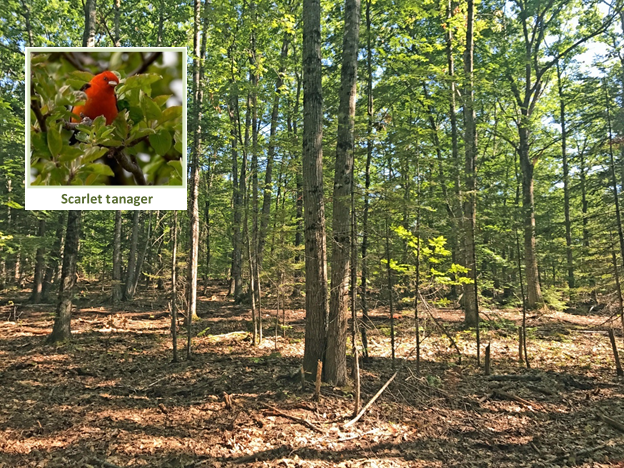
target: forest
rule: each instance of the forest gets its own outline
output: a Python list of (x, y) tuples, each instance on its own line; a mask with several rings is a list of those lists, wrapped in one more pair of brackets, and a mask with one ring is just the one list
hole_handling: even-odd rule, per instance
[[(0, 467), (490, 467), (621, 466), (624, 461), (624, 373), (618, 351), (624, 347), (624, 225), (624, 3), (620, 0), (302, 0), (6, 0), (0, 3), (0, 386)], [(134, 144), (158, 158), (159, 165), (123, 165), (125, 185), (179, 184), (186, 177), (188, 210), (25, 210), (25, 180), (86, 184), (121, 174), (93, 161), (131, 151)], [(158, 93), (158, 53), (112, 53), (90, 61), (84, 51), (29, 54), (30, 47), (187, 47), (187, 152), (183, 155), (180, 108), (167, 108), (168, 95)], [(69, 120), (81, 85), (108, 67), (136, 99), (112, 121), (103, 117), (72, 127)], [(26, 89), (25, 62), (52, 64), (51, 73), (32, 68), (41, 81)], [(25, 165), (25, 154), (38, 154), (36, 173)], [(71, 148), (69, 127), (77, 130), (83, 144)], [(27, 148), (26, 128), (34, 137)]]

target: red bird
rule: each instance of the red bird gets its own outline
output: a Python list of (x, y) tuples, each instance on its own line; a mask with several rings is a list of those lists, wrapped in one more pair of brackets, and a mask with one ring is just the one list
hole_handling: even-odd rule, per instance
[(105, 71), (95, 76), (89, 83), (84, 85), (81, 90), (84, 91), (87, 97), (85, 104), (81, 106), (76, 106), (72, 109), (72, 113), (76, 116), (71, 121), (78, 122), (82, 121), (82, 116), (90, 118), (92, 120), (102, 115), (106, 118), (106, 124), (110, 125), (118, 115), (117, 100), (115, 93), (115, 87), (119, 84), (119, 79), (112, 71)]

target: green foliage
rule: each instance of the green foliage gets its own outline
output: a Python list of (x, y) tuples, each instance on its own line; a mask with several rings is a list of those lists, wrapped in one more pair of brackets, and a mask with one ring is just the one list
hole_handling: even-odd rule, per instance
[[(458, 264), (452, 263), (448, 266), (444, 268), (444, 259), (450, 256), (451, 252), (446, 249), (446, 240), (444, 236), (439, 236), (428, 239), (426, 244), (420, 239), (402, 226), (393, 227), (393, 231), (397, 233), (402, 240), (406, 241), (407, 245), (415, 256), (418, 255), (418, 246), (421, 242), (420, 254), (425, 263), (420, 263), (421, 280), (429, 281), (433, 284), (448, 286), (465, 284), (469, 284), (473, 281), (467, 276), (468, 269)], [(400, 264), (391, 259), (390, 265), (393, 270), (404, 275), (415, 278), (416, 272), (416, 267), (415, 263), (407, 264)], [(386, 259), (381, 262), (387, 264)]]

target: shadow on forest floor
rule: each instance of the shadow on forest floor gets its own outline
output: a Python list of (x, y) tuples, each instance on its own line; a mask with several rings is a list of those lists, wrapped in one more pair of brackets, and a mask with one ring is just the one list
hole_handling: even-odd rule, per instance
[[(475, 363), (474, 330), (463, 330), (459, 311), (437, 310), (433, 312), (463, 354), (462, 365), (457, 365), (457, 353), (430, 319), (424, 322), (420, 375), (415, 372), (415, 361), (401, 367), (414, 344), (411, 311), (398, 311), (395, 321), (398, 376), (357, 425), (344, 428), (353, 413), (354, 387), (323, 386), (321, 403), (311, 400), (312, 384), (302, 391), (298, 370), (302, 359), (304, 311), (286, 310), (286, 338), (274, 339), (274, 309), (265, 310), (265, 339), (259, 347), (252, 346), (247, 328), (251, 314), (246, 306), (233, 304), (216, 285), (199, 302), (200, 320), (195, 322), (192, 361), (185, 361), (186, 334), (180, 326), (180, 363), (172, 363), (167, 302), (139, 298), (123, 312), (81, 301), (71, 323), (74, 331), (72, 342), (55, 348), (42, 343), (53, 321), (51, 306), (22, 306), (20, 320), (0, 322), (0, 379), (4, 396), (0, 409), (0, 467), (80, 467), (98, 464), (94, 458), (125, 467), (306, 466), (310, 467), (355, 466), (499, 467), (558, 466), (573, 461), (579, 466), (605, 466), (624, 459), (621, 432), (596, 417), (601, 413), (617, 421), (624, 422), (624, 385), (614, 377), (612, 354), (602, 315), (576, 316), (555, 311), (528, 319), (530, 371), (518, 366), (516, 327), (522, 316), (516, 311), (489, 311), (481, 335), (482, 343), (491, 345), (493, 373), (507, 377), (485, 377)], [(367, 327), (371, 360), (362, 365), (362, 400), (367, 402), (392, 374), (387, 308), (374, 309)]]

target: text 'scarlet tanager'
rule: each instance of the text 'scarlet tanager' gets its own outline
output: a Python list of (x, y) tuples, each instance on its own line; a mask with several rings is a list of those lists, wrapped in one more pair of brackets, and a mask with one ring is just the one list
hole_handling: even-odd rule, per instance
[(84, 85), (82, 89), (87, 96), (85, 104), (81, 106), (76, 106), (72, 109), (72, 113), (76, 116), (71, 121), (78, 122), (82, 121), (82, 116), (87, 117), (93, 120), (101, 115), (106, 118), (106, 124), (110, 125), (118, 115), (117, 100), (115, 93), (115, 87), (119, 84), (119, 79), (112, 71), (105, 71), (95, 76), (89, 83)]

